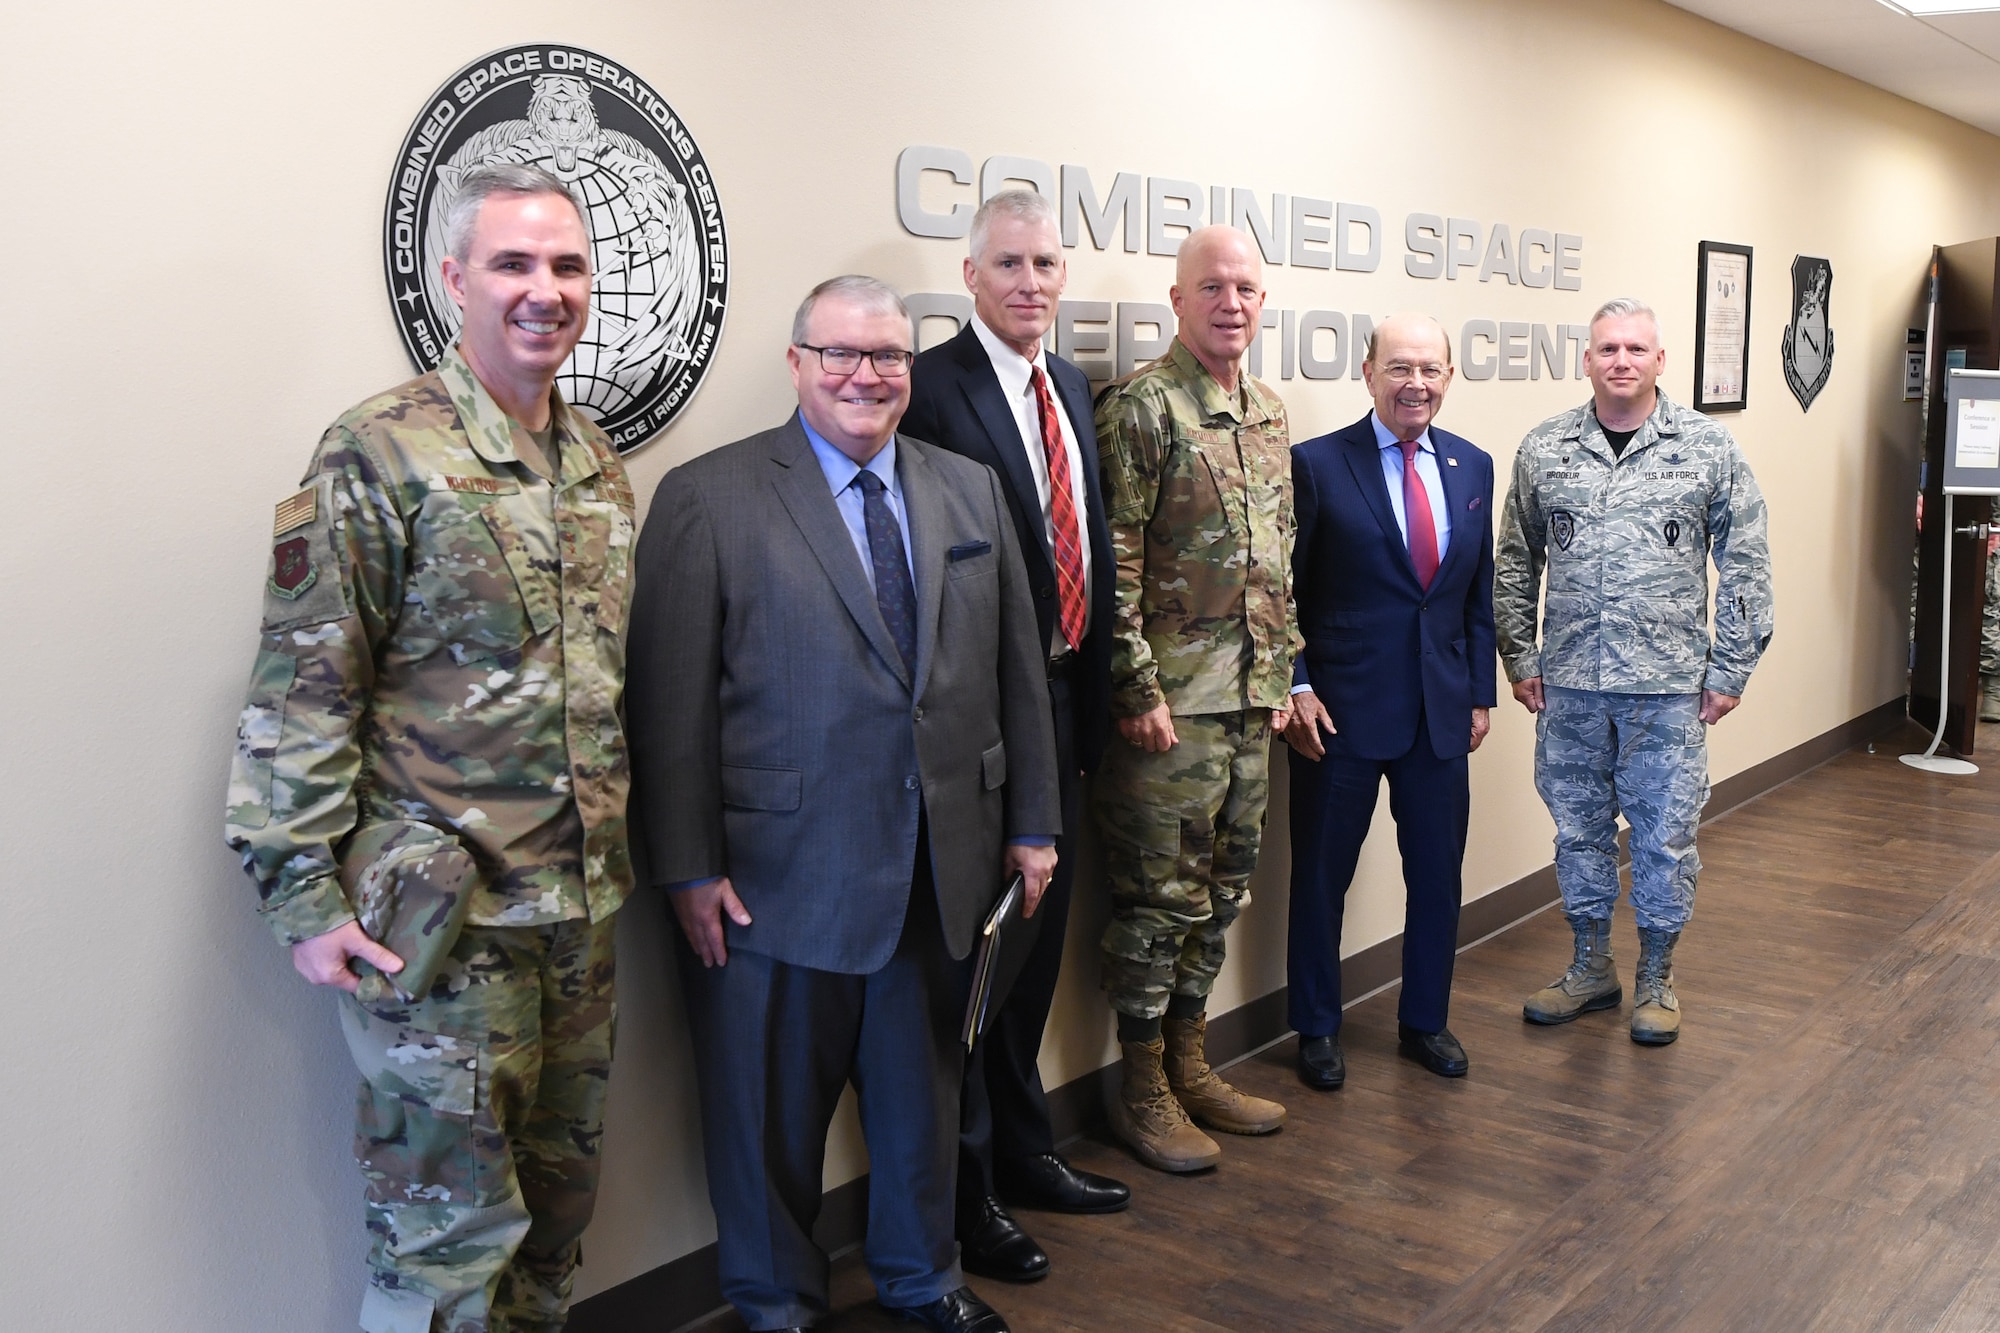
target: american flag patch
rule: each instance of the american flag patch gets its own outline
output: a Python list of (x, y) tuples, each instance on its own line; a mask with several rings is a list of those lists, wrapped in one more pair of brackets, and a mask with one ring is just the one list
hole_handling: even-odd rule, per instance
[(311, 523), (317, 518), (317, 488), (307, 488), (280, 502), (276, 507), (274, 521), (274, 535), (279, 536)]

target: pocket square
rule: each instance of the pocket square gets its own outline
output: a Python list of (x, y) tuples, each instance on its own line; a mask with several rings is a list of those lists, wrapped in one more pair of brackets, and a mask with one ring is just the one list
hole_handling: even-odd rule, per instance
[(955, 562), (988, 553), (992, 550), (992, 545), (989, 541), (979, 540), (955, 545), (948, 550), (948, 561)]

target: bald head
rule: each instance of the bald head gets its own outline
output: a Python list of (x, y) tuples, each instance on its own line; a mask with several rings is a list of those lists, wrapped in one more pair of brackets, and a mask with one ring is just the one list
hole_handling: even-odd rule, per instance
[(1197, 266), (1211, 262), (1218, 255), (1227, 256), (1248, 265), (1257, 273), (1261, 289), (1262, 256), (1246, 233), (1232, 226), (1213, 224), (1193, 230), (1182, 242), (1177, 252), (1176, 271), (1176, 284), (1183, 287), (1190, 286), (1190, 274)]
[(1398, 345), (1435, 340), (1431, 346), (1442, 349), (1441, 362), (1446, 367), (1452, 366), (1452, 354), (1448, 334), (1441, 322), (1431, 315), (1420, 313), (1399, 313), (1387, 317), (1371, 331), (1365, 350), (1365, 359), (1371, 363), (1381, 363), (1377, 351), (1393, 342)]
[(1178, 338), (1226, 392), (1236, 392), (1239, 362), (1257, 335), (1265, 296), (1260, 254), (1247, 235), (1229, 226), (1213, 225), (1195, 230), (1182, 242), (1177, 254), (1176, 282), (1169, 294), (1178, 323)]

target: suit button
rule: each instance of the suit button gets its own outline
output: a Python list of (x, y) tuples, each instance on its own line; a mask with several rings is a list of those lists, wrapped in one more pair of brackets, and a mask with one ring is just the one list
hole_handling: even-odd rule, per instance
[(1038, 596), (1043, 599), (1048, 599), (1053, 595), (1053, 591), (1051, 587), (1044, 586), (1038, 589)]
[(919, 787), (919, 780), (915, 775), (905, 777), (904, 785), (907, 790), (916, 791)]
[(924, 711), (920, 705), (913, 710), (913, 720), (920, 721), (924, 718)]

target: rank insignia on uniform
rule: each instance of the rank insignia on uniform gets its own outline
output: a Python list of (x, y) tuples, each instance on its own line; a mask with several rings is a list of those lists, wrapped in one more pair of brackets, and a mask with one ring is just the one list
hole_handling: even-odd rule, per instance
[(270, 586), (273, 593), (288, 600), (296, 599), (314, 583), (317, 575), (310, 558), (307, 538), (297, 537), (277, 543), (273, 550), (273, 563)]
[(317, 489), (309, 487), (287, 498), (276, 506), (274, 522), (274, 536), (280, 536), (314, 522), (317, 516)]
[(1567, 551), (1573, 542), (1575, 531), (1575, 517), (1567, 510), (1555, 510), (1550, 513), (1549, 532), (1559, 549)]
[(1676, 520), (1668, 520), (1663, 526), (1663, 535), (1670, 548), (1676, 546), (1678, 539), (1681, 534), (1681, 524)]

